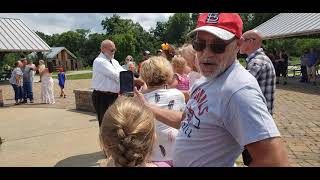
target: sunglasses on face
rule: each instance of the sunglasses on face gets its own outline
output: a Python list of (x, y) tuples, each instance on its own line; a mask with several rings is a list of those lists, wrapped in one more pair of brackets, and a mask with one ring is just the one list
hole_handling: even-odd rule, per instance
[(192, 47), (193, 45), (194, 50), (199, 51), (203, 51), (206, 47), (208, 45), (213, 53), (220, 54), (225, 52), (226, 46), (228, 46), (235, 38), (235, 37), (227, 41), (219, 40), (215, 40), (215, 42), (211, 44), (207, 44), (205, 40), (198, 39), (194, 39), (192, 42)]

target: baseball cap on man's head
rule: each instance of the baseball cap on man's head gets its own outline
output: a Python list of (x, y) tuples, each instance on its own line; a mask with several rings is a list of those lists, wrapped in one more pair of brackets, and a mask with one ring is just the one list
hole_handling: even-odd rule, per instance
[(189, 37), (195, 34), (196, 32), (200, 31), (204, 31), (212, 34), (223, 40), (229, 40), (235, 37), (240, 38), (242, 34), (243, 23), (239, 14), (235, 13), (201, 13), (199, 16), (196, 29), (195, 29), (189, 33)]

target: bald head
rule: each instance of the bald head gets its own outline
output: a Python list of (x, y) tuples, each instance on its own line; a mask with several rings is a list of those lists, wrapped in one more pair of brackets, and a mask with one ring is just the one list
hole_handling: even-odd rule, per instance
[(261, 48), (263, 37), (261, 33), (256, 30), (249, 30), (249, 31), (244, 32), (241, 38), (240, 51), (240, 53), (249, 55), (250, 54), (257, 50), (257, 49)]
[(107, 39), (101, 42), (101, 51), (106, 57), (107, 55), (107, 57), (112, 59), (113, 58), (116, 51), (116, 48), (114, 43), (110, 40)]
[(114, 43), (110, 40), (107, 39), (101, 42), (101, 48), (112, 45), (114, 45)]

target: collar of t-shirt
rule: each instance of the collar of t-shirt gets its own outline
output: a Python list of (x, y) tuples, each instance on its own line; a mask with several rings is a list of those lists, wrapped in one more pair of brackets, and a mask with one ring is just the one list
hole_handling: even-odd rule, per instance
[(247, 63), (259, 53), (262, 53), (264, 51), (262, 50), (264, 49), (260, 48), (258, 49), (249, 55), (246, 59)]

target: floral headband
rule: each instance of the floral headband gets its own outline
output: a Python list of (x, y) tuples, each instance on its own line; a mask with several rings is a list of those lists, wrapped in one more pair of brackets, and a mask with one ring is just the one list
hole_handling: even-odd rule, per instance
[(170, 45), (167, 43), (163, 43), (161, 46), (162, 50), (169, 50), (170, 49)]

